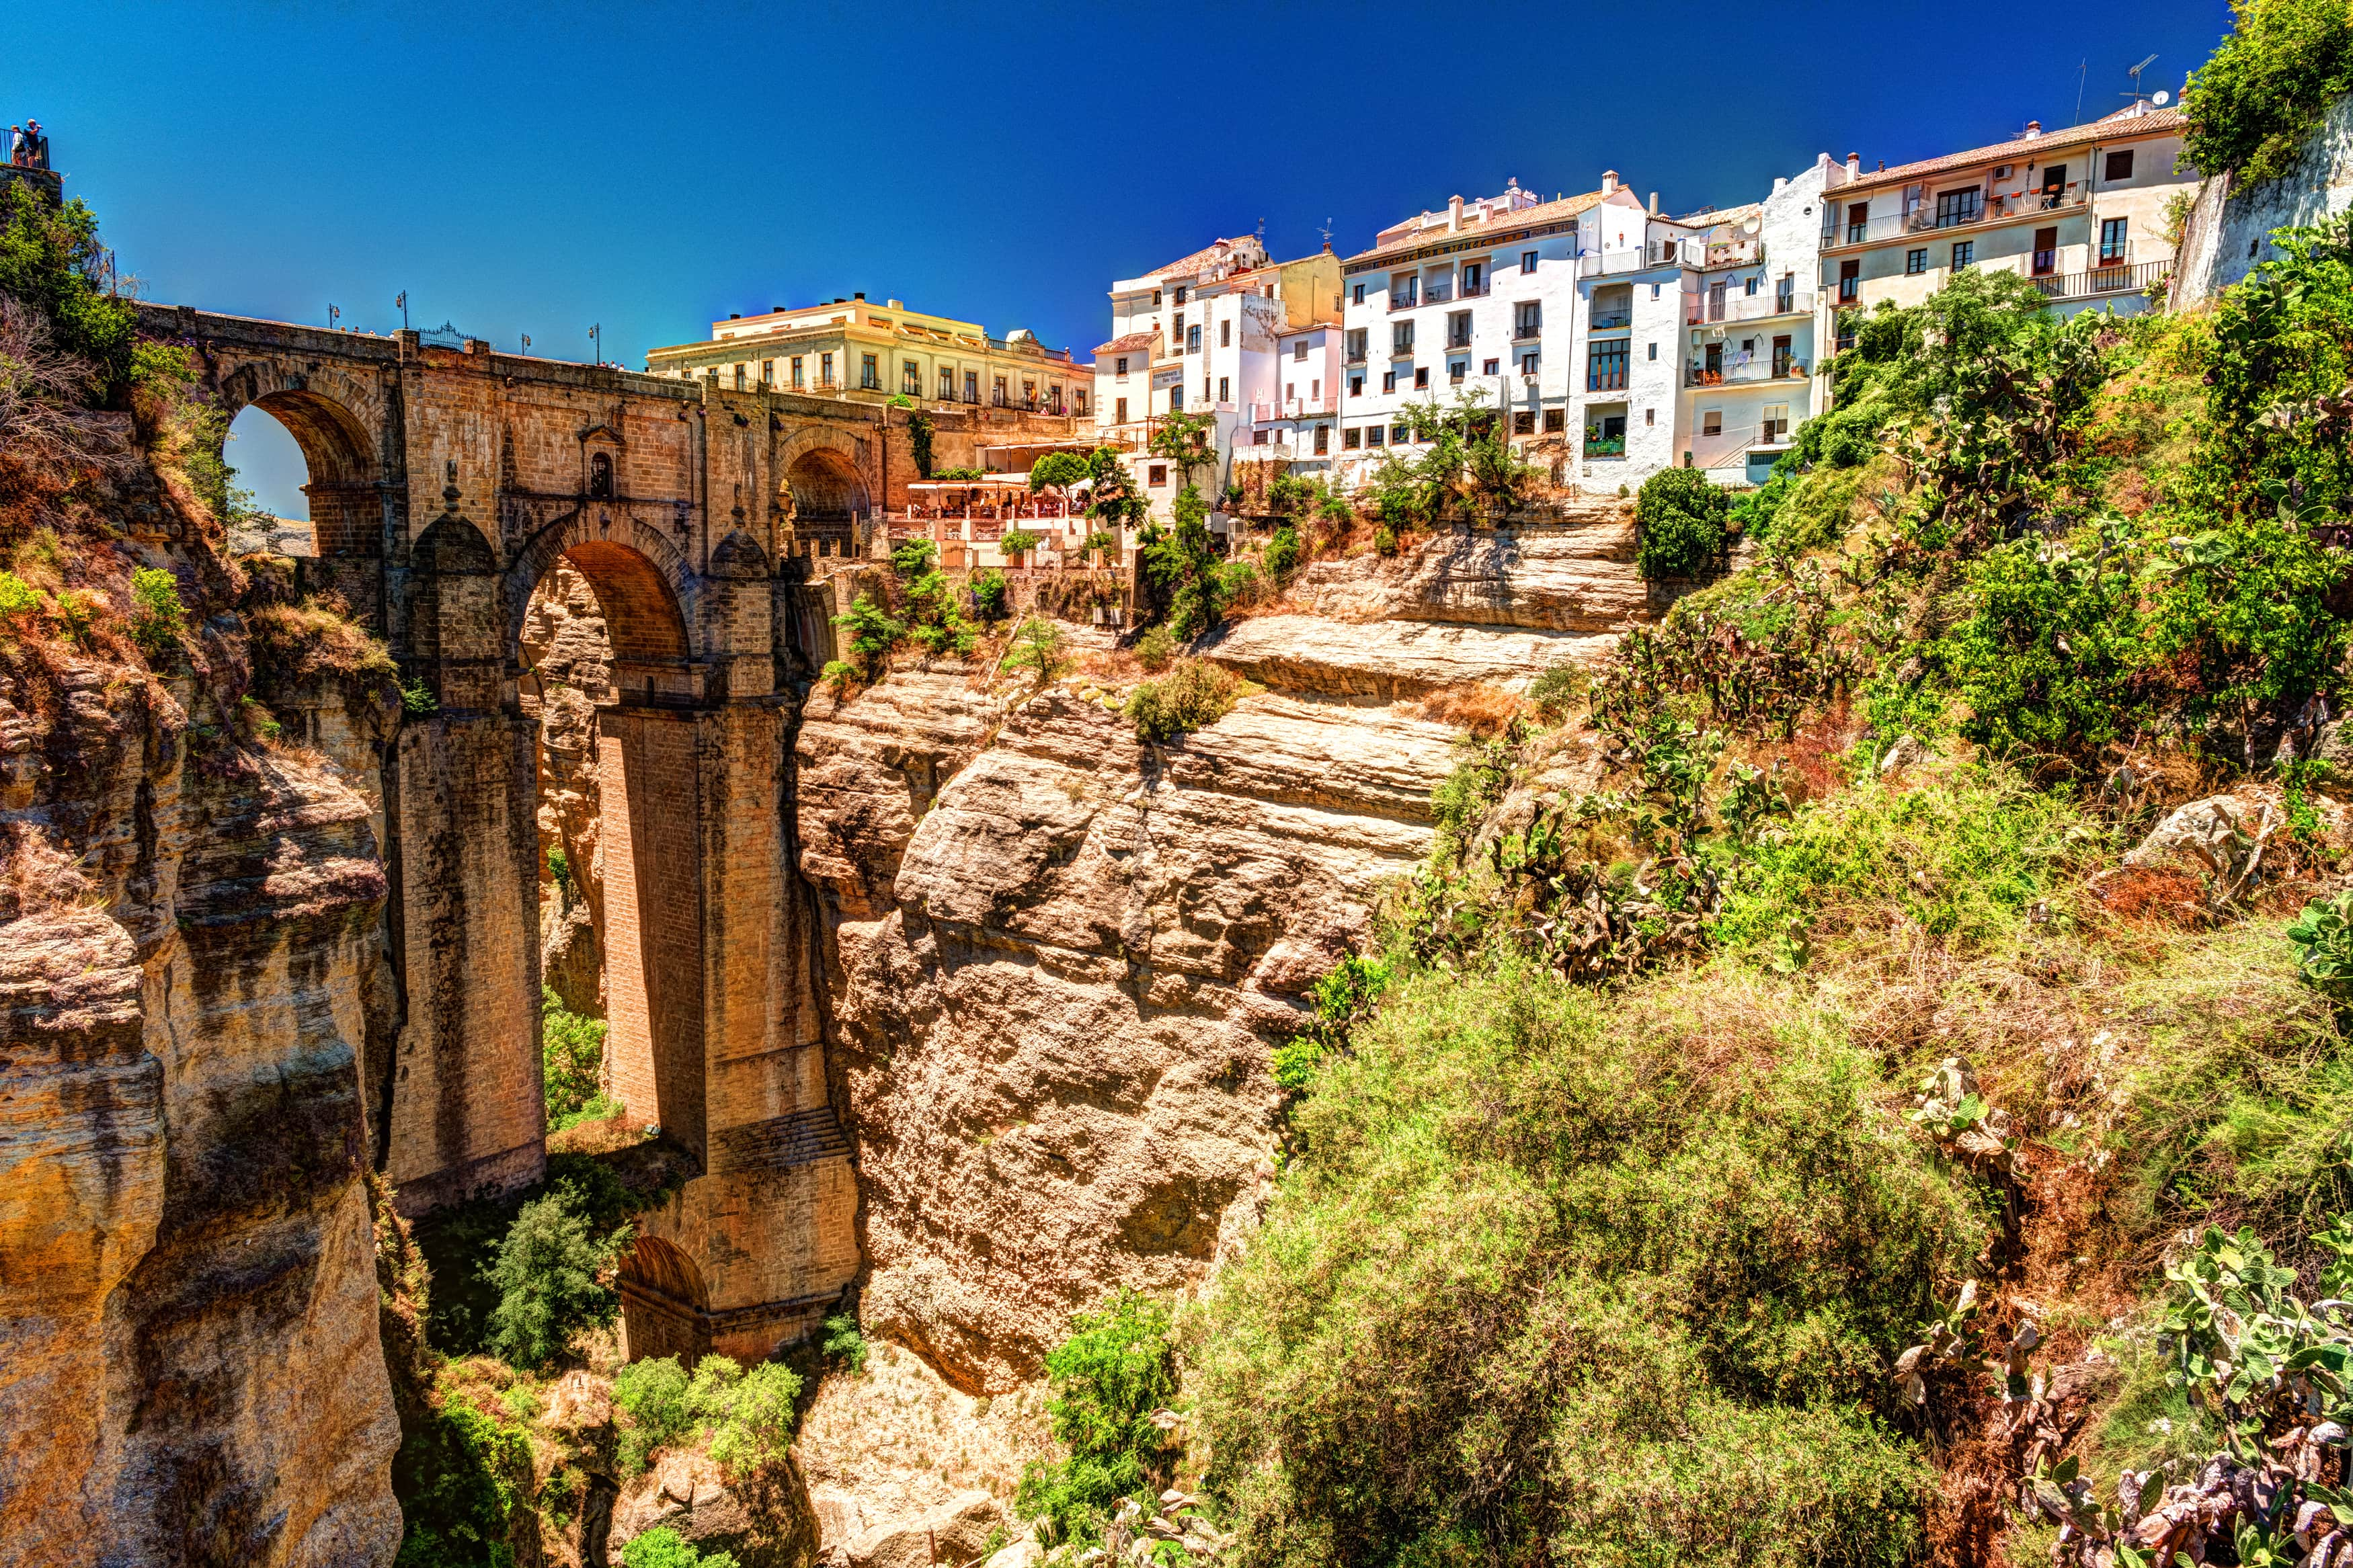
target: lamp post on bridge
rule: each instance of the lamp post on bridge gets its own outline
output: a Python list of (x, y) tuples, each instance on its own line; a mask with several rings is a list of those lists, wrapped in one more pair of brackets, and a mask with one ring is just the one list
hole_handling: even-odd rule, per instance
[(601, 322), (591, 327), (589, 335), (596, 346), (596, 363), (601, 368), (602, 363), (601, 332)]
[(409, 329), (408, 309), (406, 289), (396, 294), (396, 304), (402, 313), (404, 332)]

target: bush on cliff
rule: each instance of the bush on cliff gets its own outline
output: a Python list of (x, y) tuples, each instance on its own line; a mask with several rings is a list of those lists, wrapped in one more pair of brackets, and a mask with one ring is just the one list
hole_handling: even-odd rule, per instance
[(631, 1240), (628, 1226), (598, 1238), (575, 1191), (561, 1184), (544, 1197), (524, 1204), (508, 1232), (489, 1277), (501, 1297), (490, 1322), (490, 1345), (494, 1353), (520, 1368), (543, 1368), (563, 1352), (575, 1331), (610, 1324), (618, 1310), (618, 1294), (604, 1280)]
[(605, 1020), (584, 1017), (568, 1012), (554, 991), (543, 985), (542, 1024), (545, 1111), (551, 1131), (573, 1125), (585, 1110), (602, 1099), (603, 1069), (607, 1025)]
[(1124, 709), (1142, 741), (1163, 743), (1214, 723), (1232, 709), (1243, 684), (1233, 674), (1207, 660), (1187, 658), (1177, 661), (1164, 679), (1140, 683), (1130, 694)]
[(1039, 1521), (1041, 1536), (1051, 1544), (1097, 1540), (1105, 1515), (1122, 1497), (1155, 1495), (1167, 1481), (1176, 1453), (1168, 1434), (1152, 1417), (1176, 1397), (1176, 1380), (1168, 1308), (1124, 1289), (1099, 1310), (1076, 1314), (1071, 1336), (1046, 1357), (1051, 1391), (1047, 1408), (1050, 1430), (1064, 1457), (1050, 1462), (1034, 1461), (1026, 1468), (1014, 1500), (1018, 1514)]
[(668, 1526), (658, 1527), (633, 1538), (622, 1547), (621, 1568), (737, 1568), (737, 1559), (725, 1550), (702, 1552)]
[(1759, 984), (1742, 994), (1676, 988), (1613, 1004), (1501, 955), (1482, 970), (1409, 981), (1295, 1111), (1293, 1159), (1263, 1233), (1218, 1279), (1198, 1341), (1199, 1434), (1216, 1458), (1210, 1484), (1234, 1508), (1238, 1561), (1254, 1565), (1563, 1560), (1606, 1564), (1719, 1561), (1778, 1565), (1905, 1563), (1915, 1556), (1931, 1472), (1916, 1447), (1894, 1430), (1883, 1372), (1947, 1277), (1985, 1234), (1971, 1204), (1873, 1100), (1873, 1067), (1828, 1018)]
[(1694, 468), (1669, 468), (1652, 476), (1640, 487), (1637, 502), (1637, 566), (1644, 579), (1697, 577), (1715, 566), (1725, 553), (1729, 502), (1725, 491)]
[(2188, 123), (2183, 140), (2183, 159), (2209, 175), (2234, 170), (2240, 185), (2288, 172), (2300, 148), (2338, 98), (2353, 88), (2353, 22), (2341, 0), (2235, 0), (2235, 26), (2206, 63), (2191, 74), (2181, 99)]

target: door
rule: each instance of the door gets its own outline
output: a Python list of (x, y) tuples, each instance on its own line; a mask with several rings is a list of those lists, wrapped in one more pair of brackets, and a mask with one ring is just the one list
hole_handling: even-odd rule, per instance
[(2049, 276), (2055, 272), (2055, 264), (2058, 233), (2056, 226), (2039, 227), (2035, 232), (2032, 251), (2032, 275), (2039, 277)]
[(1722, 380), (1724, 350), (1722, 343), (1708, 343), (1704, 351), (1704, 382), (1708, 384), (1720, 384)]
[(1711, 322), (1719, 322), (1724, 319), (1726, 292), (1726, 283), (1722, 279), (1710, 284), (1709, 290), (1707, 320)]

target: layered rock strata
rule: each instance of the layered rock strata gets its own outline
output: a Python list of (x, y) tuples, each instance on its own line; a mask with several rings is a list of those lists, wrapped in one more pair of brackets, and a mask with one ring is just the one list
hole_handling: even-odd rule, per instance
[(521, 635), (522, 659), (530, 672), (523, 683), (525, 706), (540, 720), (538, 743), (542, 969), (543, 984), (556, 994), (567, 1011), (586, 1016), (603, 1016), (603, 890), (596, 705), (608, 700), (612, 653), (602, 610), (588, 582), (568, 561), (559, 558), (533, 594)]

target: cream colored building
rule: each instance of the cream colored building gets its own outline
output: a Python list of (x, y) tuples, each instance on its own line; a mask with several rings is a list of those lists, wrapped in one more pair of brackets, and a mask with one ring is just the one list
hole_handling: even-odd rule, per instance
[(2015, 140), (1890, 168), (1864, 171), (1856, 156), (1832, 168), (1823, 196), (1819, 290), (1827, 325), (1837, 310), (1890, 301), (1905, 307), (1922, 301), (1962, 268), (1996, 267), (2031, 278), (2063, 314), (2091, 307), (2134, 314), (2147, 306), (2145, 290), (2167, 270), (2171, 258), (2164, 210), (2170, 195), (2195, 187), (2196, 175), (2179, 161), (2182, 124), (2180, 110), (2137, 101), (2132, 107), (2084, 125), (2047, 133), (2034, 121)]
[(813, 306), (713, 321), (710, 340), (652, 349), (647, 358), (649, 374), (710, 380), (736, 390), (770, 390), (879, 402), (902, 395), (928, 405), (998, 407), (1092, 421), (1093, 416), (1091, 370), (1064, 351), (1046, 349), (1023, 329), (994, 338), (978, 323), (911, 310), (895, 299), (876, 306), (859, 294)]

